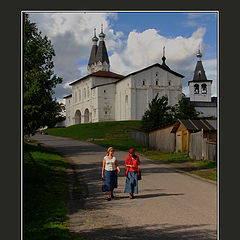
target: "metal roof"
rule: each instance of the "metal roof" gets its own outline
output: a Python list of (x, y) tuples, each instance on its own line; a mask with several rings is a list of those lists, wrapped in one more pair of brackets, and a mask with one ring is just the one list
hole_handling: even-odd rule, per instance
[(171, 132), (172, 133), (176, 133), (176, 132), (180, 125), (181, 124), (183, 125), (185, 129), (191, 132), (195, 132), (200, 131), (203, 129), (205, 131), (214, 131), (217, 129), (211, 125), (208, 121), (209, 120), (203, 119), (178, 119), (176, 123), (175, 123)]

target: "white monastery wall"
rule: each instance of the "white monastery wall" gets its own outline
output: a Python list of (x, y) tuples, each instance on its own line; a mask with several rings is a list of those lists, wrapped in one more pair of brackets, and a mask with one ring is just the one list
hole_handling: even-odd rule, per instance
[(66, 103), (65, 101), (66, 118), (66, 122), (65, 120), (66, 126), (68, 126), (73, 125), (74, 123), (72, 117), (72, 113), (73, 115), (72, 110), (72, 97), (69, 97), (65, 99)]
[(132, 120), (131, 113), (131, 76), (128, 77), (122, 80), (117, 83), (116, 84), (115, 104), (115, 119), (116, 121), (125, 120)]
[(115, 119), (115, 94), (116, 88), (115, 84), (108, 84), (110, 85), (105, 85), (98, 87), (97, 88), (97, 105), (96, 112), (98, 120), (99, 121), (114, 121)]

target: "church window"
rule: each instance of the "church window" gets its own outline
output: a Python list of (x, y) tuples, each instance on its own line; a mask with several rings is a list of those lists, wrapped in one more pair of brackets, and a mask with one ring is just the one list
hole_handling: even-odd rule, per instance
[(75, 95), (74, 100), (75, 104), (77, 101), (77, 91), (75, 91)]
[(90, 90), (88, 86), (87, 91), (87, 96), (89, 99), (90, 94)]
[(104, 90), (104, 94), (106, 91), (107, 90)]
[(128, 95), (126, 95), (125, 98), (125, 102), (127, 105), (128, 101)]
[(196, 84), (194, 86), (194, 94), (199, 94), (199, 86), (200, 85)]
[(168, 85), (169, 83), (169, 87), (171, 85), (171, 81), (169, 81)]
[(79, 103), (81, 100), (81, 90), (79, 90)]
[(107, 111), (105, 111), (105, 114), (107, 114)]
[(86, 96), (86, 88), (84, 88), (83, 93), (83, 97), (85, 100)]
[(156, 72), (156, 76), (158, 76), (158, 74), (160, 73)]
[(156, 80), (156, 85), (158, 85), (158, 80)]
[(143, 80), (143, 87), (145, 84), (145, 80)]
[(201, 90), (202, 94), (206, 94), (207, 92), (207, 85), (206, 84), (202, 84), (201, 86)]
[(201, 78), (201, 71), (199, 69), (198, 73), (198, 77)]

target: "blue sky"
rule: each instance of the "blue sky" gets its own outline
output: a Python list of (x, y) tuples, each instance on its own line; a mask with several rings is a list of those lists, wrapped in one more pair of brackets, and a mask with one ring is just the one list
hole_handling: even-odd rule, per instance
[(203, 54), (202, 60), (208, 79), (213, 80), (212, 89), (212, 95), (217, 96), (217, 58), (218, 48), (217, 44), (218, 32), (218, 18), (217, 12), (201, 11), (203, 12), (186, 12), (182, 11), (176, 12), (106, 12), (102, 11), (98, 12), (90, 11), (92, 12), (29, 12), (30, 20), (36, 23), (39, 30), (51, 40), (56, 53), (55, 62), (55, 72), (58, 76), (63, 77), (63, 83), (55, 89), (55, 97), (60, 100), (65, 96), (71, 93), (71, 88), (68, 83), (87, 75), (87, 66), (92, 44), (93, 29), (97, 28), (97, 36), (100, 32), (101, 24), (103, 24), (104, 33), (106, 34), (105, 41), (109, 56), (111, 66), (110, 71), (116, 72), (124, 75), (155, 63), (157, 62), (161, 63), (163, 45), (165, 46), (166, 62), (171, 69), (185, 76), (182, 83), (183, 87), (183, 92), (188, 96), (188, 89), (187, 82), (192, 79), (194, 70), (196, 63), (196, 53), (200, 44), (200, 48)]

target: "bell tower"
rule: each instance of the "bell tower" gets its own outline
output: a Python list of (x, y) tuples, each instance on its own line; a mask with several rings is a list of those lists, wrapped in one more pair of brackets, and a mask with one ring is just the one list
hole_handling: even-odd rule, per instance
[(194, 73), (193, 80), (188, 82), (190, 98), (190, 101), (209, 102), (211, 102), (211, 88), (212, 80), (208, 80), (206, 76), (205, 71), (203, 67), (201, 59), (202, 58), (202, 54), (200, 51), (200, 47), (196, 55), (197, 57), (197, 61)]

